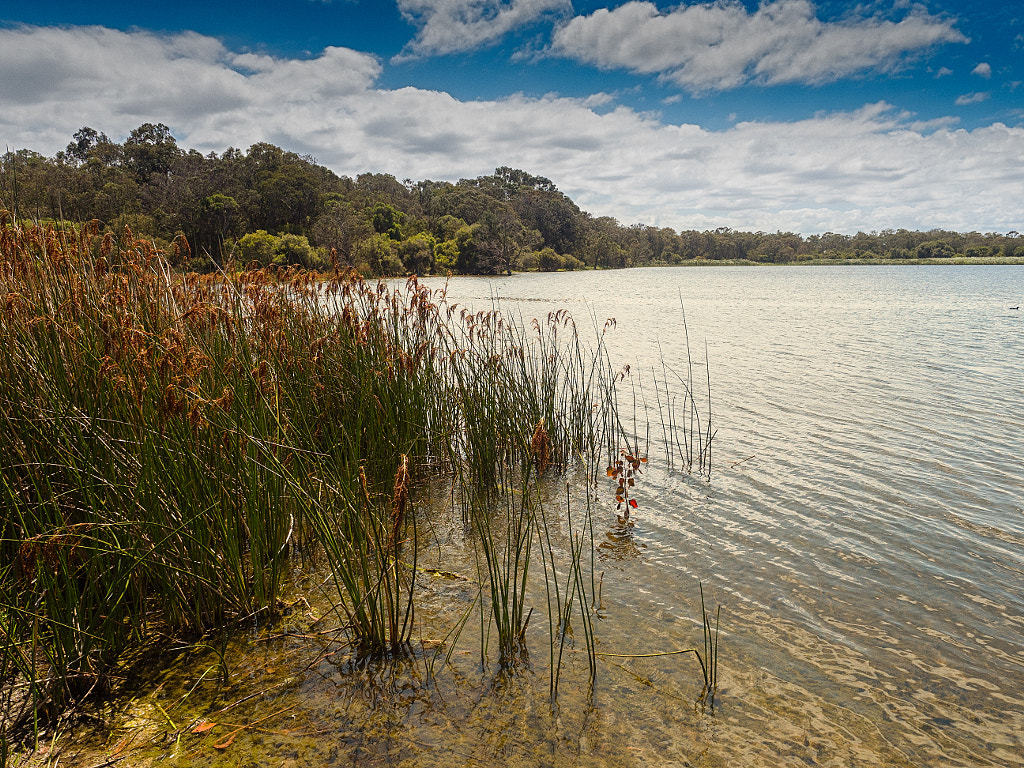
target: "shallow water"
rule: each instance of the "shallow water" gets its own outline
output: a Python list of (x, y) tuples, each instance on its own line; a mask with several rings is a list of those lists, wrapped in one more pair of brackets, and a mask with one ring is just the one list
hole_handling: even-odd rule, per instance
[[(715, 432), (711, 482), (668, 467), (659, 427), (650, 433), (650, 462), (637, 486), (637, 525), (625, 532), (616, 522), (613, 502), (601, 496), (594, 516), (604, 612), (595, 625), (599, 652), (651, 654), (701, 645), (699, 583), (712, 607), (721, 604), (720, 689), (713, 710), (695, 705), (702, 682), (692, 655), (600, 659), (595, 687), (588, 687), (585, 657), (569, 652), (555, 712), (549, 706), (544, 628), (533, 622), (535, 656), (511, 677), (479, 666), (480, 628), (470, 623), (449, 664), (431, 663), (436, 645), (428, 643), (405, 665), (355, 665), (318, 635), (325, 604), (296, 608), (285, 624), (310, 638), (232, 637), (230, 686), (213, 686), (215, 654), (198, 652), (166, 674), (160, 694), (144, 689), (116, 735), (160, 721), (159, 703), (178, 724), (202, 716), (218, 722), (217, 730), (175, 738), (145, 759), (286, 765), (362, 764), (441, 765), (1024, 765), (1024, 589), (1024, 312), (1008, 310), (1024, 296), (1024, 268), (945, 267), (671, 268), (450, 280), (449, 300), (487, 310), (493, 302), (528, 319), (567, 306), (585, 336), (614, 316), (610, 357), (646, 376), (664, 364), (687, 378), (683, 312), (696, 383), (706, 379), (706, 344)], [(466, 581), (427, 576), (417, 635), (435, 641), (473, 601), (476, 587)], [(459, 549), (458, 521), (436, 519), (444, 569), (471, 574), (469, 553)], [(297, 579), (296, 592), (310, 593), (323, 577), (315, 569)], [(230, 723), (252, 724), (221, 750)], [(260, 690), (265, 692), (222, 713), (217, 710)]]
[(740, 761), (1010, 765), (1024, 763), (1024, 315), (1011, 309), (1024, 293), (1024, 271), (1015, 267), (675, 268), (555, 275), (524, 275), (488, 282), (456, 281), (449, 296), (481, 304), (492, 296), (530, 316), (545, 304), (570, 307), (576, 317), (616, 318), (612, 356), (651, 368), (662, 358), (677, 369), (685, 367), (684, 313), (692, 355), (709, 358), (716, 431), (712, 482), (658, 471), (653, 445), (631, 557), (608, 558), (604, 597), (615, 606), (599, 633), (613, 645), (618, 630), (639, 650), (657, 650), (686, 640), (697, 579), (723, 605), (723, 690), (712, 726), (710, 753)]

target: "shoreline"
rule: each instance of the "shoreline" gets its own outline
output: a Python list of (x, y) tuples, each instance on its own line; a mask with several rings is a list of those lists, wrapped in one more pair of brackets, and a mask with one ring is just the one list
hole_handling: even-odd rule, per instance
[[(661, 267), (706, 267), (729, 266), (760, 267), (825, 266), (893, 266), (925, 266), (1004, 265), (1015, 266), (1024, 265), (1024, 257), (966, 257), (918, 259), (851, 258), (833, 259), (818, 258), (805, 260), (780, 262), (763, 262), (744, 259), (715, 260), (701, 259), (693, 259), (674, 264), (667, 263), (638, 265), (634, 268)], [(610, 269), (600, 269), (588, 268), (588, 271), (615, 271)]]

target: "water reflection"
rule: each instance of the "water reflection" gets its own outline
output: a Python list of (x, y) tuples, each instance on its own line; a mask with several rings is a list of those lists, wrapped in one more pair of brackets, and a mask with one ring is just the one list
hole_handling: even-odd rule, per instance
[(634, 521), (625, 522), (620, 520), (613, 528), (605, 531), (604, 538), (597, 546), (600, 562), (621, 562), (634, 560), (641, 557), (648, 546), (637, 538)]

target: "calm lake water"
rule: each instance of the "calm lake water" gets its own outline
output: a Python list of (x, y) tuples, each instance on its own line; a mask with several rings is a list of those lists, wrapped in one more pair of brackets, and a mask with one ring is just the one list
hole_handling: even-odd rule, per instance
[[(615, 317), (608, 339), (614, 366), (629, 364), (651, 402), (651, 372), (665, 366), (687, 377), (684, 311), (695, 381), (706, 381), (708, 360), (715, 434), (711, 482), (668, 467), (659, 426), (650, 432), (649, 462), (636, 487), (637, 524), (628, 532), (617, 524), (613, 501), (598, 487), (594, 521), (604, 611), (594, 631), (600, 656), (596, 686), (588, 688), (585, 656), (569, 657), (555, 712), (549, 706), (545, 631), (537, 618), (533, 663), (509, 675), (481, 668), (472, 621), (448, 664), (365, 665), (300, 640), (253, 636), (231, 639), (232, 687), (207, 703), (201, 696), (219, 669), (211, 652), (167, 673), (156, 692), (140, 693), (134, 722), (161, 722), (165, 709), (179, 724), (235, 701), (246, 703), (210, 718), (254, 726), (217, 749), (192, 735), (165, 748), (158, 759), (268, 765), (386, 765), (1024, 766), (1024, 309), (1024, 269), (1017, 267), (902, 267), (675, 268), (451, 279), (448, 301), (538, 318), (564, 306), (572, 312), (585, 339)], [(643, 656), (701, 645), (699, 584), (711, 608), (721, 605), (720, 686), (713, 710), (696, 704), (702, 681), (693, 655)], [(469, 582), (425, 577), (417, 635), (437, 639), (476, 598)], [(471, 568), (455, 521), (438, 516), (430, 535), (443, 553), (435, 565), (455, 571)], [(296, 588), (312, 595), (324, 574), (298, 574)], [(309, 626), (296, 610), (295, 627)]]
[(448, 297), (482, 308), (495, 296), (504, 308), (530, 317), (567, 306), (582, 325), (615, 317), (611, 358), (650, 370), (662, 359), (685, 376), (684, 312), (693, 359), (710, 361), (713, 417), (717, 426), (711, 482), (659, 470), (657, 445), (639, 491), (640, 517), (628, 543), (609, 535), (600, 547), (608, 618), (598, 624), (598, 641), (627, 653), (657, 652), (699, 641), (693, 625), (698, 580), (711, 603), (723, 603), (721, 657), (723, 683), (714, 716), (672, 718), (687, 708), (667, 696), (689, 662), (630, 663), (641, 684), (613, 667), (599, 678), (599, 691), (628, 694), (630, 703), (613, 714), (623, 756), (709, 764), (1024, 765), (1024, 309), (1024, 270), (1016, 267), (851, 267), (836, 268), (672, 268), (452, 280)]

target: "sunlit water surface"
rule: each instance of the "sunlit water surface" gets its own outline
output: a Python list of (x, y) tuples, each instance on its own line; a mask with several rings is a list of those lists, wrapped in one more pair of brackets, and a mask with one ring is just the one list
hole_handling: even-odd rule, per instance
[[(710, 378), (715, 435), (711, 481), (667, 469), (659, 426), (650, 433), (650, 462), (636, 489), (640, 509), (634, 529), (622, 536), (610, 499), (594, 512), (605, 617), (595, 623), (599, 651), (641, 655), (701, 645), (699, 583), (712, 607), (721, 603), (720, 686), (713, 711), (695, 705), (701, 678), (692, 655), (600, 659), (596, 687), (588, 693), (584, 662), (570, 660), (554, 714), (548, 706), (548, 677), (542, 662), (508, 677), (480, 668), (472, 639), (446, 665), (411, 662), (408, 669), (351, 666), (351, 657), (337, 653), (299, 672), (296, 642), (264, 642), (247, 657), (221, 701), (267, 689), (245, 723), (266, 715), (271, 731), (245, 730), (229, 748), (176, 744), (163, 755), (259, 764), (546, 765), (1023, 765), (1024, 753), (1024, 309), (1024, 268), (952, 267), (675, 268), (451, 279), (448, 301), (534, 317), (567, 306), (585, 337), (596, 337), (607, 318), (617, 319), (609, 339), (611, 359), (644, 376), (664, 365), (687, 377), (687, 336), (696, 380)], [(475, 592), (467, 582), (425, 578), (421, 630), (430, 636), (472, 602)], [(175, 684), (185, 691), (215, 656), (206, 655)]]

